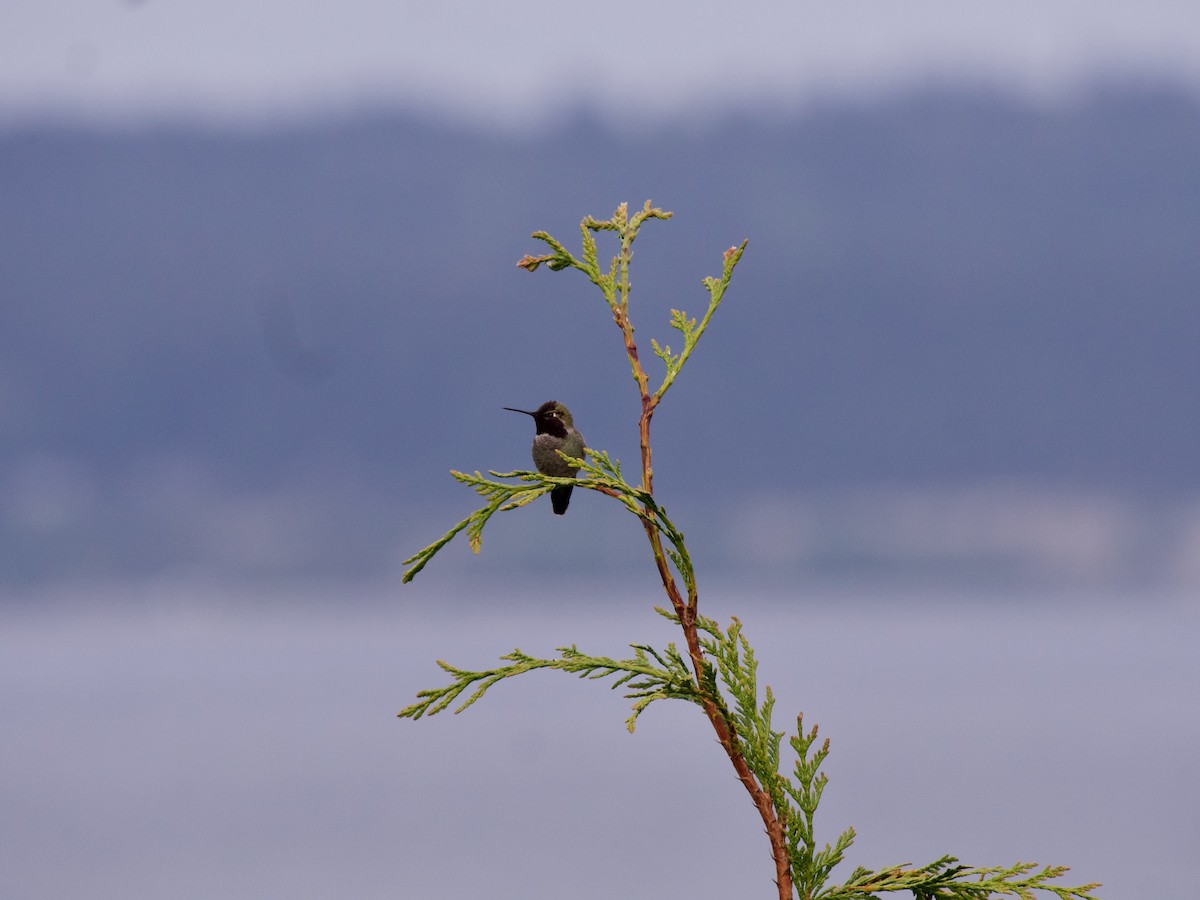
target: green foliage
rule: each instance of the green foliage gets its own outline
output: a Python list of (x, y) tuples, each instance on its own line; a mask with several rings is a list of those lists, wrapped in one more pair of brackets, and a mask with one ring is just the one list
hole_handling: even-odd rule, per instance
[(984, 900), (995, 897), (1015, 897), (1021, 900), (1033, 900), (1039, 891), (1067, 900), (1098, 900), (1090, 892), (1100, 886), (1097, 882), (1073, 888), (1050, 883), (1070, 870), (1064, 866), (1046, 866), (1039, 871), (1036, 863), (1019, 863), (1006, 867), (971, 867), (960, 865), (955, 857), (945, 856), (923, 867), (909, 868), (907, 863), (873, 872), (862, 868), (856, 869), (843, 885), (825, 889), (811, 896), (820, 900), (860, 900), (886, 892), (908, 891), (918, 900)]
[(618, 675), (610, 688), (628, 688), (624, 696), (633, 700), (633, 713), (625, 722), (631, 734), (640, 715), (653, 701), (670, 698), (701, 702), (686, 662), (673, 643), (664, 652), (645, 645), (631, 645), (635, 653), (634, 658), (621, 660), (584, 655), (574, 646), (558, 648), (559, 659), (540, 659), (528, 656), (518, 649), (500, 658), (512, 665), (477, 672), (460, 669), (438, 659), (438, 665), (453, 677), (451, 683), (445, 687), (419, 691), (417, 702), (401, 710), (399, 717), (416, 719), (443, 711), (453, 704), (464, 691), (474, 686), (474, 691), (453, 712), (461, 712), (482, 697), (487, 690), (504, 679), (542, 668), (561, 670), (592, 680)]
[(404, 561), (409, 568), (403, 573), (402, 582), (407, 583), (424, 568), (428, 561), (460, 532), (466, 531), (470, 547), (477, 554), (481, 548), (483, 529), (494, 513), (523, 507), (560, 484), (575, 483), (572, 479), (551, 477), (535, 472), (520, 471), (507, 473), (488, 472), (495, 478), (517, 478), (523, 483), (513, 484), (486, 479), (477, 471), (472, 475), (451, 469), (451, 474), (456, 480), (471, 485), (488, 503), (454, 526), (443, 536)]
[(652, 337), (651, 344), (653, 352), (662, 359), (666, 367), (666, 373), (663, 382), (655, 393), (656, 398), (661, 398), (673, 382), (692, 352), (697, 342), (706, 329), (723, 297), (736, 265), (740, 260), (748, 242), (744, 240), (740, 246), (730, 248), (724, 255), (723, 272), (721, 278), (705, 277), (702, 281), (703, 286), (709, 291), (710, 299), (707, 311), (699, 323), (681, 310), (671, 309), (670, 326), (680, 332), (685, 343), (679, 354), (673, 354), (669, 345), (661, 346)]
[(567, 484), (604, 493), (618, 500), (632, 513), (662, 534), (670, 544), (669, 554), (679, 572), (690, 582), (692, 575), (692, 564), (682, 535), (650, 494), (643, 489), (629, 484), (622, 476), (619, 462), (611, 460), (605, 451), (588, 449), (588, 458), (579, 459), (559, 452), (560, 456), (585, 474), (574, 479), (549, 476), (535, 471), (489, 472), (493, 479), (516, 478), (518, 483), (496, 481), (483, 477), (478, 471), (472, 474), (451, 470), (451, 475), (460, 482), (471, 485), (487, 502), (439, 538), (404, 561), (403, 584), (411, 581), (440, 550), (461, 532), (466, 531), (470, 548), (477, 554), (481, 549), (483, 529), (494, 514), (523, 507), (557, 486)]
[[(699, 321), (680, 310), (671, 310), (670, 325), (684, 341), (678, 353), (652, 339), (651, 347), (666, 368), (662, 382), (652, 392), (639, 358), (629, 315), (629, 267), (632, 246), (642, 223), (672, 216), (647, 204), (631, 217), (623, 203), (609, 221), (586, 218), (581, 223), (582, 249), (578, 258), (545, 231), (532, 235), (551, 249), (546, 255), (525, 257), (517, 264), (531, 273), (544, 264), (553, 271), (579, 269), (600, 289), (622, 335), (640, 400), (641, 485), (632, 485), (622, 474), (620, 463), (601, 450), (590, 449), (582, 460), (559, 453), (580, 472), (576, 479), (553, 477), (530, 471), (451, 474), (476, 490), (485, 504), (405, 562), (404, 582), (410, 581), (442, 547), (464, 530), (473, 551), (480, 551), (483, 530), (495, 513), (521, 508), (559, 485), (570, 484), (610, 496), (638, 519), (645, 531), (671, 609), (655, 608), (684, 633), (683, 649), (671, 643), (662, 651), (645, 644), (630, 644), (634, 656), (624, 659), (588, 655), (574, 646), (558, 648), (558, 658), (535, 658), (516, 649), (500, 658), (505, 665), (476, 672), (437, 661), (450, 680), (446, 686), (419, 691), (416, 701), (398, 714), (414, 720), (450, 709), (460, 713), (500, 682), (539, 669), (561, 670), (589, 680), (612, 679), (611, 689), (623, 689), (633, 708), (625, 724), (631, 733), (641, 713), (657, 700), (676, 699), (696, 704), (708, 717), (726, 754), (760, 814), (771, 844), (780, 900), (858, 900), (906, 890), (917, 900), (977, 900), (1008, 896), (1033, 900), (1037, 891), (1067, 900), (1092, 900), (1096, 883), (1070, 888), (1056, 882), (1068, 869), (1020, 862), (1008, 867), (969, 867), (949, 855), (917, 868), (907, 863), (872, 871), (859, 866), (840, 885), (829, 882), (857, 835), (848, 827), (831, 843), (818, 844), (814, 818), (828, 780), (821, 767), (831, 750), (827, 739), (819, 743), (816, 725), (806, 731), (801, 714), (787, 743), (791, 753), (790, 775), (785, 775), (781, 750), (785, 733), (773, 728), (774, 696), (769, 686), (759, 690), (757, 659), (736, 617), (726, 629), (699, 613), (694, 567), (682, 534), (653, 495), (649, 434), (651, 415), (691, 355), (722, 300), (747, 242), (725, 251), (721, 276), (702, 279), (710, 297), (707, 311)], [(606, 269), (601, 269), (595, 234), (613, 233), (620, 248)]]

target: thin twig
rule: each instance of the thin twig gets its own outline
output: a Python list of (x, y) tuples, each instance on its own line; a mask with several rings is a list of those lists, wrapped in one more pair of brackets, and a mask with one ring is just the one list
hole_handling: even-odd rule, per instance
[[(693, 577), (688, 579), (686, 602), (669, 566), (658, 527), (648, 503), (643, 505), (644, 514), (642, 521), (664, 590), (671, 603), (683, 632), (694, 674), (703, 697), (703, 708), (740, 781), (744, 786), (760, 815), (769, 838), (776, 870), (776, 882), (780, 900), (792, 900), (794, 891), (784, 826), (768, 793), (756, 778), (741, 748), (735, 725), (705, 689), (707, 683), (706, 664), (697, 627), (697, 595)], [(628, 268), (637, 227), (652, 211), (648, 200), (643, 211), (631, 224), (625, 221), (625, 204), (620, 207), (614, 220), (620, 224), (619, 299), (612, 304), (615, 322), (622, 332), (625, 348), (640, 395), (639, 441), (642, 472), (642, 488), (649, 497), (653, 497), (653, 476), (650, 423), (663, 392), (650, 393), (647, 375), (641, 363), (628, 310), (629, 292)]]

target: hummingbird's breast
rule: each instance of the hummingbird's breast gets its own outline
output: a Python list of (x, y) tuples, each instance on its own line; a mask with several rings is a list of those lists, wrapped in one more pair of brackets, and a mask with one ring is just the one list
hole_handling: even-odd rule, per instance
[(555, 477), (573, 477), (578, 470), (564, 461), (556, 451), (560, 451), (577, 458), (582, 457), (584, 449), (582, 437), (572, 429), (563, 438), (546, 433), (536, 435), (532, 445), (532, 456), (537, 470), (543, 474)]

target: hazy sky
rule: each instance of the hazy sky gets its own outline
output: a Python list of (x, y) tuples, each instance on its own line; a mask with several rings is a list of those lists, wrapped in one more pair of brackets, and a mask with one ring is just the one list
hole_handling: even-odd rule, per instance
[(52, 110), (95, 116), (195, 113), (255, 120), (312, 109), (340, 109), (360, 103), (414, 104), (446, 114), (522, 123), (545, 113), (547, 101), (589, 102), (610, 110), (706, 109), (763, 100), (791, 102), (835, 92), (889, 90), (928, 78), (998, 83), (1052, 96), (1092, 77), (1169, 77), (1200, 86), (1200, 5), (1193, 0), (1059, 0), (865, 2), (856, 0), (821, 3), (612, 0), (604, 4), (549, 4), (529, 1), (417, 3), (400, 0), (346, 0), (318, 3), (289, 0), (6, 0), (0, 15), (0, 118), (18, 119)]

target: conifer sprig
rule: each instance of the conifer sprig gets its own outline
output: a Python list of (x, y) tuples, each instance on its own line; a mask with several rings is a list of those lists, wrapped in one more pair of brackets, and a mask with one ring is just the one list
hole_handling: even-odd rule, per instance
[[(569, 485), (600, 492), (619, 500), (628, 510), (662, 533), (671, 544), (671, 558), (685, 578), (691, 578), (692, 564), (682, 534), (650, 494), (630, 484), (622, 476), (619, 462), (601, 450), (590, 450), (584, 458), (572, 457), (559, 451), (560, 456), (584, 473), (584, 477), (568, 478), (550, 476), (534, 471), (488, 472), (489, 479), (477, 471), (473, 474), (451, 470), (451, 475), (460, 482), (471, 486), (487, 502), (432, 543), (406, 559), (403, 564), (409, 567), (402, 575), (402, 584), (411, 581), (440, 550), (461, 532), (466, 531), (472, 552), (480, 553), (483, 529), (494, 514), (523, 507), (558, 486)], [(519, 479), (517, 484), (494, 480), (502, 478)]]
[(856, 869), (844, 884), (825, 888), (810, 896), (815, 900), (862, 900), (890, 892), (909, 891), (915, 900), (989, 900), (1001, 897), (1014, 897), (1020, 900), (1035, 900), (1038, 892), (1055, 896), (1063, 900), (1100, 900), (1092, 892), (1101, 886), (1093, 882), (1074, 888), (1051, 883), (1070, 871), (1067, 866), (1045, 866), (1038, 871), (1038, 864), (1019, 862), (1007, 867), (971, 867), (962, 865), (953, 856), (945, 856), (925, 866), (914, 868), (906, 863), (873, 872), (863, 868)]
[[(621, 333), (640, 401), (639, 431), (641, 484), (634, 486), (622, 475), (620, 463), (601, 450), (589, 449), (584, 459), (559, 454), (580, 473), (576, 479), (552, 477), (528, 471), (451, 474), (481, 495), (485, 504), (406, 562), (405, 583), (460, 532), (466, 531), (471, 549), (479, 553), (484, 528), (495, 513), (521, 508), (557, 486), (571, 484), (613, 497), (640, 521), (671, 609), (655, 608), (682, 630), (685, 643), (658, 651), (646, 644), (631, 644), (634, 656), (621, 660), (584, 654), (574, 646), (558, 648), (558, 658), (537, 658), (516, 650), (500, 658), (506, 665), (477, 672), (437, 661), (451, 681), (442, 687), (419, 691), (416, 702), (399, 712), (401, 717), (416, 719), (452, 708), (461, 713), (501, 681), (540, 669), (555, 669), (593, 680), (609, 678), (633, 703), (626, 727), (632, 732), (639, 716), (651, 703), (665, 699), (685, 700), (701, 708), (760, 816), (770, 842), (779, 900), (862, 900), (904, 890), (917, 900), (986, 900), (1005, 896), (1033, 900), (1038, 892), (1067, 900), (1093, 900), (1094, 883), (1072, 888), (1055, 883), (1068, 869), (1020, 862), (1008, 867), (969, 867), (948, 855), (920, 868), (907, 863), (874, 871), (859, 866), (841, 886), (829, 882), (857, 835), (847, 827), (833, 842), (818, 846), (814, 817), (829, 778), (820, 770), (831, 748), (828, 739), (819, 743), (816, 725), (806, 730), (802, 714), (787, 742), (795, 758), (786, 776), (780, 751), (785, 734), (772, 726), (775, 698), (769, 686), (759, 691), (757, 659), (737, 617), (725, 628), (699, 613), (696, 575), (683, 535), (653, 494), (650, 425), (655, 410), (693, 352), (723, 298), (747, 243), (725, 251), (721, 276), (701, 280), (709, 295), (708, 309), (698, 321), (677, 308), (671, 312), (670, 326), (681, 334), (683, 345), (678, 353), (652, 339), (652, 349), (665, 365), (663, 380), (653, 392), (640, 358), (629, 313), (631, 248), (643, 223), (672, 217), (648, 202), (631, 217), (624, 203), (604, 222), (587, 216), (581, 223), (582, 248), (578, 257), (545, 231), (533, 233), (551, 252), (522, 258), (517, 265), (532, 272), (544, 264), (553, 271), (579, 269), (599, 288)], [(618, 239), (618, 252), (602, 270), (595, 235), (609, 232)]]
[(635, 656), (621, 660), (584, 654), (574, 646), (557, 648), (560, 658), (550, 659), (532, 657), (516, 649), (500, 658), (511, 665), (480, 671), (460, 669), (441, 660), (436, 663), (451, 676), (451, 683), (443, 687), (419, 691), (417, 702), (401, 710), (398, 717), (418, 719), (425, 715), (434, 715), (447, 709), (469, 688), (475, 688), (453, 712), (457, 714), (469, 707), (500, 681), (542, 668), (556, 669), (594, 680), (615, 676), (611, 689), (626, 687), (625, 697), (634, 700), (632, 715), (626, 719), (626, 727), (632, 733), (640, 714), (653, 702), (664, 699), (679, 699), (700, 703), (686, 662), (673, 643), (664, 652), (645, 645), (631, 645)]
[(664, 363), (666, 371), (662, 382), (653, 395), (659, 401), (673, 383), (709, 324), (725, 293), (735, 268), (746, 248), (748, 241), (743, 241), (741, 245), (729, 248), (724, 254), (722, 275), (719, 279), (710, 276), (703, 279), (702, 284), (709, 292), (710, 298), (708, 308), (699, 323), (681, 310), (672, 308), (669, 325), (681, 333), (684, 342), (682, 350), (677, 354), (672, 353), (670, 345), (659, 345), (656, 339), (651, 339), (652, 350)]
[(466, 531), (470, 548), (476, 553), (480, 552), (483, 528), (495, 513), (515, 509), (526, 505), (561, 484), (575, 483), (570, 479), (556, 478), (534, 472), (488, 473), (495, 478), (515, 477), (521, 479), (522, 484), (512, 484), (486, 479), (477, 471), (472, 474), (451, 470), (451, 475), (460, 482), (470, 485), (488, 502), (459, 522), (437, 540), (406, 559), (403, 564), (409, 567), (402, 575), (402, 584), (411, 581), (440, 550), (461, 532)]

